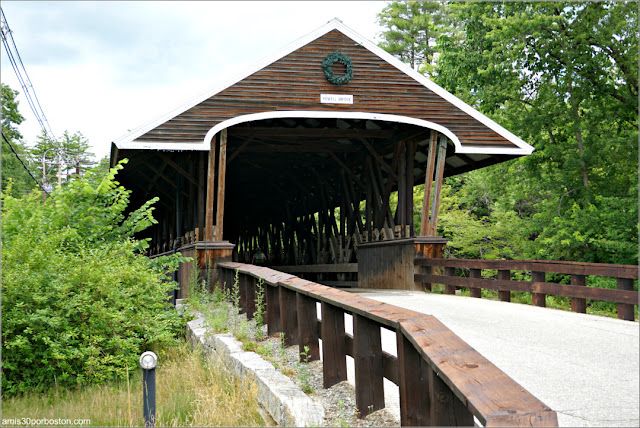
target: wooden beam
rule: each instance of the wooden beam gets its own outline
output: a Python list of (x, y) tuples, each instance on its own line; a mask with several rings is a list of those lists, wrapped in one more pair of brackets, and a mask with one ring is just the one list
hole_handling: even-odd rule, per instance
[(225, 195), (226, 171), (227, 136), (227, 129), (223, 129), (220, 134), (219, 162), (218, 165), (218, 180), (217, 199), (216, 228), (216, 232), (214, 238), (216, 240), (223, 240), (223, 234), (224, 207)]
[(417, 148), (417, 141), (411, 141), (406, 144), (407, 148), (406, 180), (407, 191), (406, 206), (406, 221), (409, 226), (409, 236), (415, 236), (414, 214), (413, 193), (413, 189), (415, 181), (414, 173), (415, 155)]
[(286, 137), (329, 138), (336, 139), (343, 138), (347, 139), (352, 138), (374, 138), (387, 139), (392, 137), (395, 131), (391, 130), (372, 130), (350, 129), (320, 128), (296, 128), (274, 127), (234, 127), (229, 129), (229, 136), (248, 136), (253, 135), (257, 137)]
[(214, 211), (215, 195), (215, 185), (216, 169), (215, 165), (216, 161), (216, 144), (217, 136), (214, 136), (211, 141), (211, 145), (209, 154), (206, 190), (205, 228), (205, 240), (210, 241), (214, 241), (214, 227), (215, 215)]
[(251, 143), (251, 142), (254, 138), (253, 134), (252, 136), (251, 136), (245, 140), (245, 142), (240, 145), (232, 154), (228, 156), (227, 163), (231, 163), (235, 157), (239, 155), (246, 146)]
[(260, 145), (255, 145), (245, 149), (245, 152), (252, 153), (319, 153), (342, 152), (352, 153), (358, 151), (357, 146), (349, 146), (338, 144), (330, 144), (324, 143), (321, 145), (308, 144), (304, 145), (260, 142)]
[(368, 142), (364, 138), (360, 137), (360, 141), (364, 144), (367, 149), (372, 155), (379, 165), (387, 171), (393, 178), (397, 180), (398, 178), (394, 171), (382, 158)]
[(431, 211), (431, 218), (429, 224), (429, 236), (436, 236), (437, 230), (437, 224), (443, 178), (446, 157), (447, 141), (446, 137), (441, 136), (438, 152), (438, 157), (436, 167), (435, 188), (434, 199)]
[(153, 166), (150, 162), (144, 161), (141, 163), (144, 165), (156, 174), (174, 188), (177, 188), (177, 185), (174, 180), (171, 179), (164, 174), (157, 168)]
[(332, 152), (329, 152), (329, 154), (343, 169), (346, 173), (348, 173), (355, 183), (357, 183), (360, 187), (364, 187), (361, 182), (359, 178), (353, 173), (349, 167)]
[(429, 221), (429, 215), (431, 203), (433, 180), (433, 174), (436, 158), (436, 146), (438, 133), (434, 130), (431, 130), (431, 135), (425, 180), (425, 185), (420, 232), (420, 236), (428, 236), (429, 229), (428, 225)]
[(407, 148), (405, 143), (401, 149), (398, 170), (398, 195), (396, 211), (397, 223), (402, 227), (400, 237), (404, 238), (405, 233), (404, 233), (407, 215), (406, 210), (407, 206), (406, 202), (407, 194), (406, 172), (407, 162)]
[[(200, 230), (204, 230), (205, 222), (206, 191), (205, 162), (206, 156), (206, 152), (199, 152), (197, 158), (198, 156), (198, 175), (197, 200), (197, 226)], [(200, 236), (195, 239), (200, 240)]]
[(197, 186), (198, 184), (196, 180), (186, 171), (166, 155), (164, 153), (160, 152), (158, 153), (159, 157), (172, 167), (179, 173), (193, 184)]

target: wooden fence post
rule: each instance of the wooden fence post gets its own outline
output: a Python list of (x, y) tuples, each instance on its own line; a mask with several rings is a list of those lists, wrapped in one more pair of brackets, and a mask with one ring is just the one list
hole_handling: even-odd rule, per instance
[(296, 293), (297, 319), (299, 339), (298, 339), (300, 359), (304, 362), (305, 358), (303, 354), (305, 345), (309, 348), (306, 355), (309, 361), (320, 359), (318, 333), (318, 323), (316, 301), (313, 299), (300, 293)]
[(297, 315), (296, 292), (288, 289), (285, 287), (279, 287), (280, 289), (279, 295), (280, 319), (281, 326), (285, 336), (285, 346), (289, 346), (297, 344), (299, 339), (298, 332)]
[(384, 408), (383, 367), (380, 326), (375, 322), (359, 315), (353, 314), (354, 345), (355, 379), (356, 399), (356, 406), (360, 418), (364, 418), (374, 411)]
[(482, 298), (481, 297), (481, 288), (477, 287), (473, 287), (474, 282), (473, 279), (477, 278), (477, 279), (481, 278), (481, 269), (472, 269), (474, 268), (470, 269), (470, 297)]
[[(500, 301), (509, 302), (511, 301), (510, 291), (508, 290), (499, 290), (498, 292), (498, 296)], [(498, 273), (498, 280), (510, 281), (510, 270), (499, 270)]]
[(431, 413), (429, 383), (428, 375), (431, 370), (428, 364), (402, 332), (398, 329), (396, 332), (398, 356), (399, 378), (399, 391), (401, 422), (401, 426), (427, 426), (431, 424)]
[[(571, 311), (579, 313), (586, 313), (586, 298), (579, 298), (571, 297)], [(581, 275), (573, 274), (571, 277), (571, 285), (576, 286), (586, 286), (586, 279), (585, 275)]]
[[(435, 272), (435, 267), (428, 265), (426, 266), (422, 266), (420, 270), (424, 273), (429, 274), (434, 274)], [(426, 291), (432, 291), (432, 283), (423, 283), (423, 289)]]
[[(532, 293), (532, 304), (541, 307), (546, 307), (546, 295), (542, 293)], [(538, 272), (532, 271), (532, 282), (545, 282), (545, 272)]]
[(247, 282), (247, 275), (241, 273), (238, 278), (239, 300), (240, 309), (239, 313), (247, 313), (247, 291), (248, 287)]
[(256, 310), (256, 295), (257, 279), (252, 276), (245, 275), (245, 285), (246, 311), (246, 315), (249, 320), (254, 318), (254, 314)]
[(336, 307), (322, 301), (321, 306), (322, 321), (321, 326), (321, 332), (323, 355), (323, 387), (328, 388), (342, 381), (347, 380), (346, 354), (345, 337), (344, 312)]
[(265, 292), (266, 296), (267, 316), (266, 314), (267, 332), (268, 336), (282, 331), (280, 315), (280, 302), (279, 295), (281, 287), (277, 286), (272, 286), (267, 284)]
[[(617, 303), (617, 310), (619, 319), (634, 321), (635, 317), (634, 312), (634, 304), (625, 304)], [(633, 279), (625, 278), (617, 278), (617, 290), (633, 290)]]
[(434, 370), (429, 367), (429, 375), (431, 419), (430, 426), (474, 426), (474, 422), (473, 415), (448, 386), (436, 373)]
[[(447, 285), (449, 284), (445, 285), (445, 292), (446, 294), (455, 295), (456, 287), (455, 285)], [(445, 267), (445, 276), (448, 277), (455, 277), (455, 268), (453, 267)]]

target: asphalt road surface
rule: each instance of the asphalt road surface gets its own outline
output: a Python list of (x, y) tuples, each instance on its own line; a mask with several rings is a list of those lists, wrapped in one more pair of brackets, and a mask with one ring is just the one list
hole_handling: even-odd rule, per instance
[[(557, 412), (560, 426), (613, 426), (640, 427), (639, 365), (639, 323), (514, 303), (466, 297), (406, 291), (356, 289), (353, 293), (427, 314), (433, 315), (465, 341), (544, 403)], [(388, 409), (399, 412), (397, 387), (385, 379), (385, 397)], [(383, 329), (383, 350), (395, 354), (395, 334)], [(353, 363), (349, 356), (348, 368), (349, 378), (353, 383)], [(351, 333), (350, 315), (345, 327)]]

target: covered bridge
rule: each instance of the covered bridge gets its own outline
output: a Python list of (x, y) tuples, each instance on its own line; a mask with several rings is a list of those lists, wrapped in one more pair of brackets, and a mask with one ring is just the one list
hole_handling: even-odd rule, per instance
[[(281, 267), (359, 263), (363, 282), (362, 270), (390, 270), (389, 266), (380, 267), (379, 257), (402, 259), (402, 251), (437, 256), (445, 241), (435, 236), (442, 178), (530, 154), (534, 148), (335, 19), (254, 66), (232, 82), (215, 89), (184, 108), (112, 143), (111, 164), (128, 157), (129, 163), (119, 175), (119, 181), (132, 192), (132, 206), (137, 206), (155, 195), (161, 197), (154, 216), (160, 223), (144, 232), (151, 240), (151, 256), (176, 249), (198, 257), (201, 267), (221, 259), (248, 262), (258, 246), (266, 253), (269, 265)], [(425, 206), (416, 210), (413, 204), (413, 185), (425, 183)], [(356, 274), (347, 268), (339, 278), (343, 285)], [(421, 230), (414, 230), (414, 215), (422, 215)], [(396, 278), (400, 274), (396, 265), (392, 270)], [(397, 205), (391, 194), (397, 191)]]

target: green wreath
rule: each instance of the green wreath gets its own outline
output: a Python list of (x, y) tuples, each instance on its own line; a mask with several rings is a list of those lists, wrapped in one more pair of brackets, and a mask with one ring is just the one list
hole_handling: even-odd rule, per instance
[[(349, 56), (340, 52), (336, 51), (323, 58), (322, 66), (326, 78), (331, 84), (340, 85), (348, 83), (351, 79), (353, 75), (353, 67)], [(332, 67), (336, 62), (340, 62), (346, 66), (346, 73), (342, 76), (335, 76), (333, 72)]]

